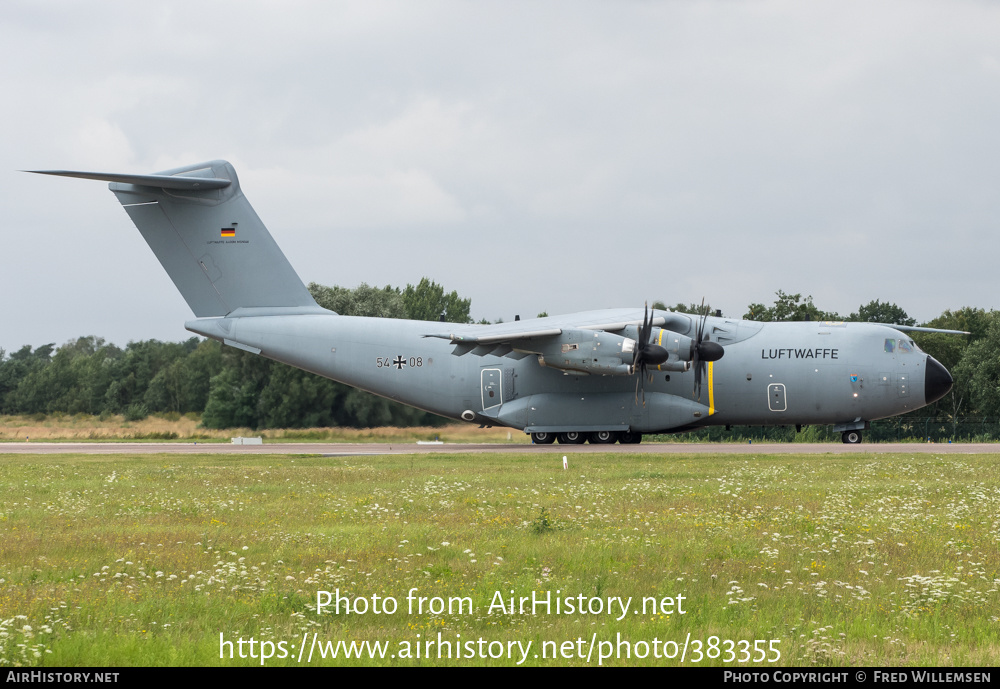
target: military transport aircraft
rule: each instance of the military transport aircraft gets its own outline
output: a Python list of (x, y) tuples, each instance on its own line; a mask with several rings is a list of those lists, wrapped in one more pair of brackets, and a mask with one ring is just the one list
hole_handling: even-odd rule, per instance
[(445, 417), (485, 425), (523, 429), (538, 443), (639, 443), (644, 433), (678, 432), (707, 426), (832, 424), (846, 443), (857, 443), (872, 420), (901, 414), (936, 401), (950, 390), (953, 378), (941, 364), (920, 350), (906, 332), (920, 328), (844, 322), (754, 322), (722, 317), (633, 308), (593, 311), (492, 325), (473, 325), (342, 316), (318, 306), (242, 193), (235, 170), (227, 161), (213, 161), (149, 175), (56, 171), (34, 171), (46, 174), (106, 181), (196, 316), (184, 326), (195, 333)]

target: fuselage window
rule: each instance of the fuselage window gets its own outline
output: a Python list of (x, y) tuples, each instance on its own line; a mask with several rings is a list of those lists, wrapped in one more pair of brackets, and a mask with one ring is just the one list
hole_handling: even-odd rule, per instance
[(888, 338), (885, 341), (884, 351), (887, 353), (893, 353), (895, 348), (896, 340)]
[(908, 353), (912, 352), (912, 348), (909, 342), (902, 339), (898, 341), (898, 349), (900, 353)]

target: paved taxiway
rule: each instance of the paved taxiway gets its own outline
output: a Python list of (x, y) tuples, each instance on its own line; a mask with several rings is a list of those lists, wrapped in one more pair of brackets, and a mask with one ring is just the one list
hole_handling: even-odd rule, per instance
[(890, 443), (852, 445), (840, 443), (813, 444), (773, 443), (739, 444), (731, 443), (645, 443), (637, 445), (584, 445), (478, 444), (451, 443), (435, 444), (395, 443), (278, 443), (259, 445), (240, 445), (221, 443), (60, 443), (0, 443), (0, 454), (48, 454), (71, 453), (99, 454), (263, 454), (345, 456), (446, 453), (532, 453), (571, 454), (602, 452), (629, 454), (830, 454), (863, 453), (1000, 454), (1000, 444)]

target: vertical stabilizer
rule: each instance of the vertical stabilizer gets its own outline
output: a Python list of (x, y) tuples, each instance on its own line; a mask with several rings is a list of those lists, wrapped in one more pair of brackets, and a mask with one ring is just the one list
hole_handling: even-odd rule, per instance
[(243, 194), (233, 166), (225, 161), (218, 160), (148, 175), (136, 175), (59, 171), (42, 171), (47, 174), (105, 180), (128, 214), (196, 316), (200, 318), (224, 316), (240, 308), (295, 307), (319, 308)]

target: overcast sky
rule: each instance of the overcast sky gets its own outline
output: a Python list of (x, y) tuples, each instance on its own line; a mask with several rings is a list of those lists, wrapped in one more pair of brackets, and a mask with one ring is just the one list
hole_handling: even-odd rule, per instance
[(819, 308), (847, 314), (873, 299), (894, 301), (922, 322), (949, 308), (1000, 306), (997, 290), (1000, 200), (1000, 4), (993, 2), (378, 2), (4, 2), (0, 6), (0, 175), (0, 349), (57, 342), (92, 333), (122, 345), (139, 339), (183, 340), (191, 313), (105, 183), (27, 175), (17, 169), (63, 169), (148, 173), (221, 157), (235, 164), (244, 191), (303, 280), (347, 286), (417, 283), (424, 275), (470, 299), (476, 320), (679, 301), (707, 300), (730, 316), (741, 316), (750, 302), (772, 303), (776, 290), (811, 294)]

